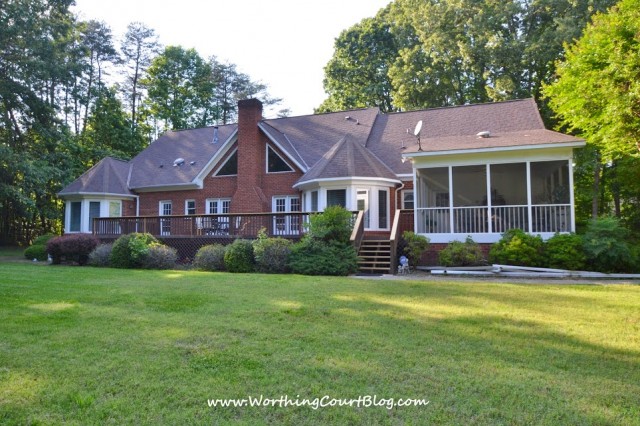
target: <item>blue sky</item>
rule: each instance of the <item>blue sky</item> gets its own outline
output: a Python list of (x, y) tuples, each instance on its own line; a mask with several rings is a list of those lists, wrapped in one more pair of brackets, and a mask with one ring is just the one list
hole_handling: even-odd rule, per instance
[(94, 19), (106, 22), (112, 29), (115, 36), (120, 37), (130, 22), (139, 21), (156, 30), (163, 45), (181, 45), (187, 48), (193, 47), (205, 58), (215, 54), (219, 60), (236, 64), (239, 70), (268, 85), (270, 94), (284, 99), (282, 105), (276, 108), (290, 108), (293, 115), (310, 114), (326, 97), (322, 88), (323, 68), (332, 56), (334, 39), (345, 29), (368, 17), (372, 17), (391, 0), (324, 0), (320, 1), (290, 0), (229, 0), (225, 1), (185, 0), (76, 0), (76, 6), (72, 9), (83, 19)]

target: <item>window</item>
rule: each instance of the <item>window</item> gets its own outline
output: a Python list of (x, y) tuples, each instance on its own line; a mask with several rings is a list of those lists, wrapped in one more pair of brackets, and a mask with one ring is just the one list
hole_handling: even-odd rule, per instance
[(402, 208), (405, 209), (414, 209), (414, 194), (413, 190), (405, 190), (403, 191), (402, 192)]
[(230, 199), (207, 199), (207, 214), (228, 214), (230, 210)]
[(318, 210), (318, 191), (312, 191), (311, 194), (311, 211), (313, 212), (317, 212)]
[(327, 190), (327, 204), (326, 202), (327, 207), (335, 205), (338, 205), (346, 208), (346, 189), (336, 189), (334, 190)]
[(363, 211), (364, 213), (363, 217), (364, 225), (365, 230), (370, 228), (370, 223), (369, 200), (369, 190), (357, 190), (357, 194), (356, 205), (358, 211)]
[(195, 215), (196, 213), (196, 204), (195, 200), (186, 200), (185, 203), (185, 214), (188, 215)]
[(238, 171), (238, 161), (237, 148), (229, 157), (226, 161), (218, 170), (215, 174), (215, 176), (230, 176), (237, 175)]
[[(160, 215), (163, 216), (170, 216), (172, 213), (172, 201), (160, 201), (159, 205)], [(161, 231), (161, 235), (170, 235), (171, 225), (171, 219), (160, 219)]]
[(119, 201), (110, 201), (109, 204), (109, 217), (120, 217), (121, 215), (121, 202)]
[(295, 171), (287, 164), (285, 160), (282, 159), (271, 147), (267, 145), (267, 173), (290, 172)]
[(384, 229), (388, 228), (388, 194), (386, 190), (378, 190), (378, 226), (380, 229)]
[(81, 218), (82, 202), (70, 202), (70, 232), (80, 232), (81, 222)]
[(100, 216), (100, 203), (99, 201), (93, 202), (95, 201), (91, 201), (89, 204), (89, 222), (88, 227), (89, 231), (93, 231), (93, 219), (95, 218), (99, 218)]
[[(296, 235), (300, 233), (300, 225), (301, 223), (299, 215), (274, 215), (273, 222), (273, 235)], [(272, 208), (275, 213), (292, 213), (301, 211), (301, 207), (300, 198), (296, 196), (277, 196), (273, 198), (273, 204)]]

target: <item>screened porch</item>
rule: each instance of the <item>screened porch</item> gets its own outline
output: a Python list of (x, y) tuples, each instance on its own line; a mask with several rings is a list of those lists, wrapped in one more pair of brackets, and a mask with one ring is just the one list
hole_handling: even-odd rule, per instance
[(500, 234), (510, 229), (518, 228), (531, 233), (549, 236), (557, 232), (570, 232), (574, 230), (572, 202), (572, 190), (571, 165), (569, 160), (472, 165), (450, 166), (416, 169), (416, 193), (415, 224), (417, 233), (428, 234), (433, 241), (439, 237), (450, 240), (453, 234), (463, 238), (471, 234), (477, 242), (488, 242), (498, 239)]

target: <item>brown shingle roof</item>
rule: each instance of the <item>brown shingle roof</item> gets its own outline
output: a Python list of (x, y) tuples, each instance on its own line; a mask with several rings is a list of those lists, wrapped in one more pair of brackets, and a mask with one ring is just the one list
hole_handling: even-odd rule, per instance
[(324, 156), (306, 173), (296, 182), (296, 185), (315, 180), (324, 179), (359, 177), (365, 177), (384, 178), (393, 180), (397, 180), (397, 176), (383, 163), (362, 145), (357, 142), (348, 134), (326, 152)]
[(130, 163), (110, 157), (105, 157), (62, 190), (58, 195), (65, 196), (84, 194), (111, 194), (129, 196), (135, 195), (127, 188), (127, 178), (130, 168)]
[[(237, 130), (237, 125), (218, 126), (218, 142), (213, 144), (214, 132), (214, 127), (210, 127), (177, 131), (170, 131), (164, 134), (132, 160), (132, 171), (129, 184), (130, 189), (138, 189), (147, 187), (181, 185), (192, 183), (225, 142)], [(179, 158), (185, 159), (184, 164), (174, 167), (174, 161)], [(191, 162), (195, 162), (192, 166)]]

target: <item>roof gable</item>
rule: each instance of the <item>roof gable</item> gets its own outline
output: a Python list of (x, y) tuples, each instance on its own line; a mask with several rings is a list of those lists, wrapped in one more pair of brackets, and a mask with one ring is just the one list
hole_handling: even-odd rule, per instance
[(364, 178), (375, 178), (397, 180), (396, 174), (392, 171), (373, 154), (349, 135), (346, 135), (332, 147), (325, 154), (315, 165), (296, 182), (296, 185), (316, 180), (359, 177)]
[(86, 194), (103, 194), (129, 196), (134, 194), (128, 189), (127, 180), (130, 169), (130, 163), (110, 157), (105, 157), (62, 190), (59, 195), (64, 196)]

